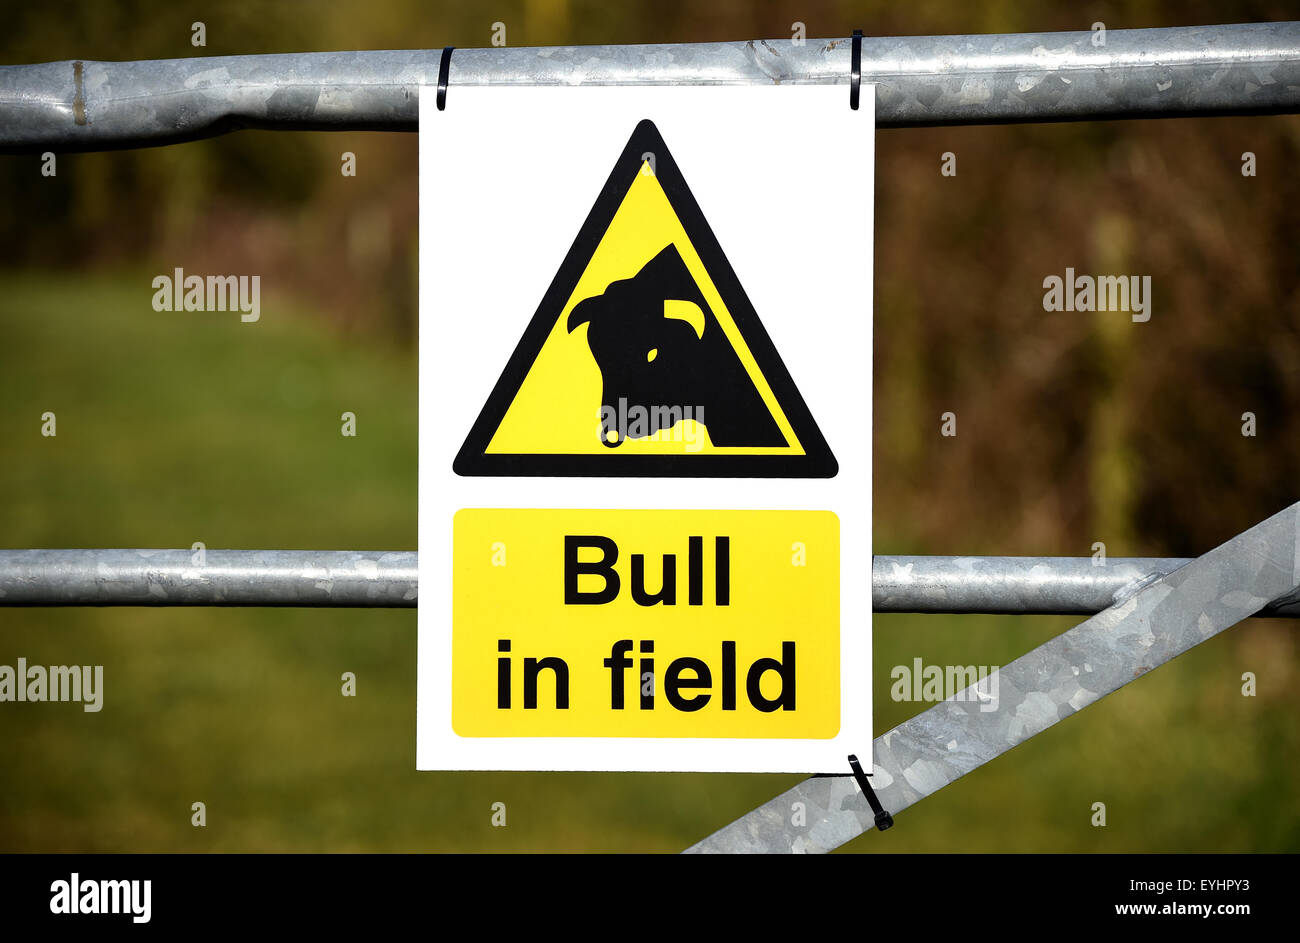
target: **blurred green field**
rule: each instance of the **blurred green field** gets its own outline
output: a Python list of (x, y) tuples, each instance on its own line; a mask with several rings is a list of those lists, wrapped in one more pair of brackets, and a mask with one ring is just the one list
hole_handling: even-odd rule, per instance
[[(0, 704), (0, 851), (677, 851), (798, 781), (796, 776), (608, 774), (421, 774), (414, 770), (416, 614), (405, 611), (133, 609), (0, 609), (0, 663), (103, 664), (106, 706), (96, 715), (71, 704)], [(263, 294), (261, 322), (243, 325), (236, 314), (153, 312), (148, 270), (122, 270), (76, 277), (42, 271), (0, 277), (0, 545), (7, 547), (166, 547), (415, 549), (416, 515), (416, 368), (413, 345), (340, 331), (275, 294)], [(1295, 755), (1300, 751), (1294, 625), (1259, 621), (1229, 631), (904, 813), (893, 831), (852, 842), (848, 851), (1300, 851)], [(881, 733), (924, 706), (889, 700), (889, 667), (919, 656), (927, 663), (1001, 665), (1074, 623), (1064, 618), (880, 616), (875, 621), (876, 731)], [(965, 549), (904, 546), (907, 527), (880, 503), (875, 536), (877, 552)], [(191, 802), (207, 803), (208, 827), (190, 826)], [(357, 413), (358, 437), (338, 434), (344, 410)], [(342, 672), (356, 672), (358, 697), (340, 697)], [(1258, 697), (1241, 697), (1241, 674), (1258, 673)], [(57, 413), (57, 438), (39, 435), (44, 411)], [(1096, 801), (1107, 803), (1107, 828), (1089, 825)], [(507, 805), (507, 828), (491, 827), (491, 805)]]

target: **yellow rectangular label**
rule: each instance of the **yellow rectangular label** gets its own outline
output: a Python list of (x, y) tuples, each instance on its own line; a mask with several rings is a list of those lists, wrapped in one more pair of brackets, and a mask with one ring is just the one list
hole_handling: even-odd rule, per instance
[(840, 729), (840, 562), (838, 517), (828, 511), (462, 509), (454, 517), (452, 668), (452, 725), (458, 735), (468, 737), (834, 738)]

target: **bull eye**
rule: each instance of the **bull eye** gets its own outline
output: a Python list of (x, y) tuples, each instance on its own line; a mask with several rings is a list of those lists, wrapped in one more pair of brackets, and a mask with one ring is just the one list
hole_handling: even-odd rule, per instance
[(658, 352), (658, 348), (652, 348), (647, 352), (646, 359), (648, 363), (652, 362), (656, 359)]

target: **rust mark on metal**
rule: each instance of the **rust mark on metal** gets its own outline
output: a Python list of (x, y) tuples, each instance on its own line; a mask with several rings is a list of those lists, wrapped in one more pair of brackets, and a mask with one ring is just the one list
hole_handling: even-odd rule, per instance
[[(754, 40), (750, 40), (745, 44), (751, 54), (751, 59), (756, 66), (766, 74), (773, 84), (780, 85), (782, 81), (782, 76), (778, 74), (773, 74), (760, 60), (758, 47)], [(760, 40), (759, 42), (764, 50), (781, 59), (780, 53), (775, 50), (766, 40)]]
[(75, 124), (81, 126), (87, 123), (85, 111), (83, 80), (83, 63), (76, 60), (73, 64), (74, 89), (73, 112)]

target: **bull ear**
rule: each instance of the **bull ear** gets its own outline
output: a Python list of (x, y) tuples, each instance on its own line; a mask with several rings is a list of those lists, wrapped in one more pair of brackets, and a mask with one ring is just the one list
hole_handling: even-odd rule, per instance
[(571, 333), (579, 326), (592, 321), (598, 313), (597, 303), (599, 296), (585, 299), (577, 304), (570, 312), (567, 322), (567, 331)]

